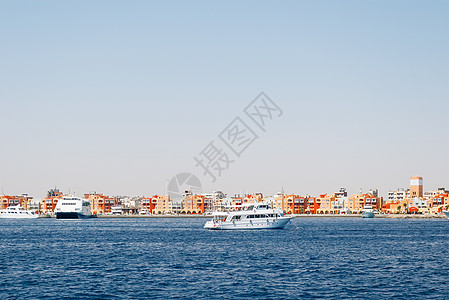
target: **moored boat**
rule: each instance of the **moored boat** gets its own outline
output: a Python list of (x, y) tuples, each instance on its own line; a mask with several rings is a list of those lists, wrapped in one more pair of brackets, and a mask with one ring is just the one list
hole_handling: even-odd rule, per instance
[(205, 223), (205, 229), (219, 230), (253, 229), (281, 229), (285, 227), (293, 217), (291, 216), (285, 216), (282, 210), (276, 209), (270, 209), (268, 204), (260, 203), (255, 203), (236, 207), (236, 211), (220, 212), (212, 212), (213, 219)]
[(38, 214), (35, 213), (31, 211), (25, 209), (19, 205), (15, 206), (10, 206), (5, 209), (1, 210), (0, 211), (0, 218), (25, 219), (29, 219), (38, 218)]
[(443, 212), (448, 219), (449, 219), (449, 211), (443, 211)]
[(374, 212), (372, 206), (372, 205), (367, 204), (369, 205), (365, 205), (364, 209), (362, 211), (362, 218), (374, 218)]
[(55, 214), (57, 219), (80, 219), (96, 217), (96, 215), (91, 215), (91, 204), (89, 200), (70, 196), (66, 196), (59, 200), (55, 208)]
[(151, 213), (149, 209), (144, 208), (140, 210), (139, 211), (139, 215), (150, 215)]

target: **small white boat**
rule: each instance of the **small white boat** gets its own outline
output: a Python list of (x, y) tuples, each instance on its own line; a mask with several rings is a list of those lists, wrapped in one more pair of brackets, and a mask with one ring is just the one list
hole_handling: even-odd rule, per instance
[(448, 219), (449, 219), (449, 211), (443, 211), (443, 212)]
[(214, 230), (258, 229), (281, 229), (285, 227), (293, 217), (291, 216), (285, 216), (282, 210), (276, 209), (270, 209), (268, 204), (260, 203), (255, 203), (238, 207), (240, 210), (225, 212), (212, 212), (213, 219), (205, 223), (204, 228)]
[(78, 219), (96, 217), (96, 215), (91, 215), (91, 204), (89, 200), (70, 196), (66, 196), (59, 200), (55, 208), (55, 214), (57, 219)]
[(111, 215), (121, 215), (123, 214), (123, 210), (121, 206), (112, 206), (111, 209)]
[(372, 207), (372, 205), (367, 204), (362, 211), (362, 217), (365, 218), (374, 218), (374, 211)]
[(139, 215), (150, 215), (151, 213), (149, 209), (144, 208), (139, 211)]
[(21, 219), (25, 219), (38, 218), (39, 216), (38, 214), (34, 213), (31, 211), (26, 210), (22, 207), (19, 205), (15, 206), (11, 206), (6, 208), (7, 209), (0, 210), (0, 218), (8, 218)]

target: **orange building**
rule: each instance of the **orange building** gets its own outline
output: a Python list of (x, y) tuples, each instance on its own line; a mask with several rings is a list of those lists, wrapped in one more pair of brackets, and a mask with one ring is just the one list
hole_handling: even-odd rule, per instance
[(97, 194), (96, 192), (91, 192), (93, 193), (86, 194), (84, 195), (85, 199), (86, 199), (90, 200), (91, 204), (91, 213), (94, 214), (101, 214), (110, 213), (112, 212), (112, 208), (116, 203), (115, 199), (105, 195), (101, 194)]
[(51, 189), (51, 190), (47, 192), (47, 197), (42, 199), (41, 201), (40, 208), (40, 213), (53, 213), (59, 199), (62, 199), (63, 195), (63, 193), (58, 189)]
[(359, 213), (364, 209), (365, 205), (372, 205), (372, 209), (380, 211), (382, 210), (382, 197), (377, 197), (371, 194), (354, 194), (348, 198), (348, 207), (352, 212)]
[(205, 203), (204, 196), (200, 195), (194, 195), (190, 193), (185, 195), (185, 196), (182, 200), (182, 213), (185, 214), (203, 214), (205, 211)]
[(317, 214), (319, 209), (320, 209), (320, 203), (318, 202), (316, 197), (305, 196), (304, 198), (306, 202), (306, 206), (305, 213), (309, 214)]
[(410, 180), (410, 196), (411, 198), (418, 197), (418, 198), (423, 197), (423, 179), (424, 178), (416, 176), (418, 177), (411, 177)]
[[(155, 207), (156, 209), (156, 203), (153, 203), (152, 198), (150, 197), (143, 197), (141, 200), (142, 208), (144, 209), (148, 209), (152, 215), (154, 212)], [(154, 201), (157, 202), (157, 201), (158, 200)]]
[(299, 195), (289, 194), (291, 195), (286, 195), (278, 194), (278, 196), (274, 199), (273, 204), (273, 208), (276, 209), (281, 209), (287, 213), (288, 214), (301, 214), (306, 212), (308, 207), (308, 200), (310, 200), (306, 197), (300, 197)]
[(323, 194), (316, 198), (317, 201), (320, 205), (318, 211), (317, 209), (317, 213), (324, 214), (331, 214), (335, 213), (333, 207), (333, 202), (336, 201), (336, 197), (332, 194)]
[(17, 196), (3, 195), (0, 196), (0, 209), (5, 209), (10, 206), (15, 206), (19, 205), (25, 209), (29, 209), (29, 204), (32, 200), (34, 198), (29, 196), (26, 194), (25, 194)]
[(174, 213), (178, 213), (177, 211), (173, 211), (172, 209), (173, 205), (172, 201), (168, 195), (156, 195), (151, 198), (151, 205), (154, 209), (149, 211), (153, 214), (159, 214)]
[(433, 211), (441, 212), (443, 210), (448, 210), (449, 208), (449, 193), (443, 193), (433, 197), (433, 198), (428, 201), (430, 209), (431, 208), (433, 208)]

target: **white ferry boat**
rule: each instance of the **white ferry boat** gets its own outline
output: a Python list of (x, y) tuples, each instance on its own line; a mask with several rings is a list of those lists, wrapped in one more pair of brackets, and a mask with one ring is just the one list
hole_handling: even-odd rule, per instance
[(34, 213), (31, 211), (26, 210), (22, 207), (19, 205), (15, 206), (11, 206), (6, 208), (7, 209), (0, 210), (0, 218), (9, 218), (20, 219), (24, 219), (39, 218), (38, 214)]
[(91, 215), (91, 204), (89, 200), (70, 196), (66, 196), (59, 200), (55, 208), (55, 214), (57, 219), (76, 219), (96, 217), (96, 215)]
[(253, 203), (255, 204), (250, 204), (239, 207), (240, 210), (225, 212), (212, 212), (213, 219), (205, 223), (204, 228), (208, 229), (217, 230), (253, 229), (281, 229), (285, 227), (293, 217), (291, 216), (285, 216), (282, 210), (276, 209), (270, 209), (268, 204), (262, 203)]

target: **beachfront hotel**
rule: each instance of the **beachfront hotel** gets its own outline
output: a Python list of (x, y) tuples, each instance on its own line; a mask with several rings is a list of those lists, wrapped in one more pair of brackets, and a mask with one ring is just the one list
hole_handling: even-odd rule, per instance
[(117, 201), (116, 199), (102, 194), (97, 194), (96, 192), (92, 192), (84, 195), (85, 199), (86, 199), (90, 200), (91, 204), (91, 213), (94, 214), (107, 214), (112, 213), (112, 206), (117, 205)]

